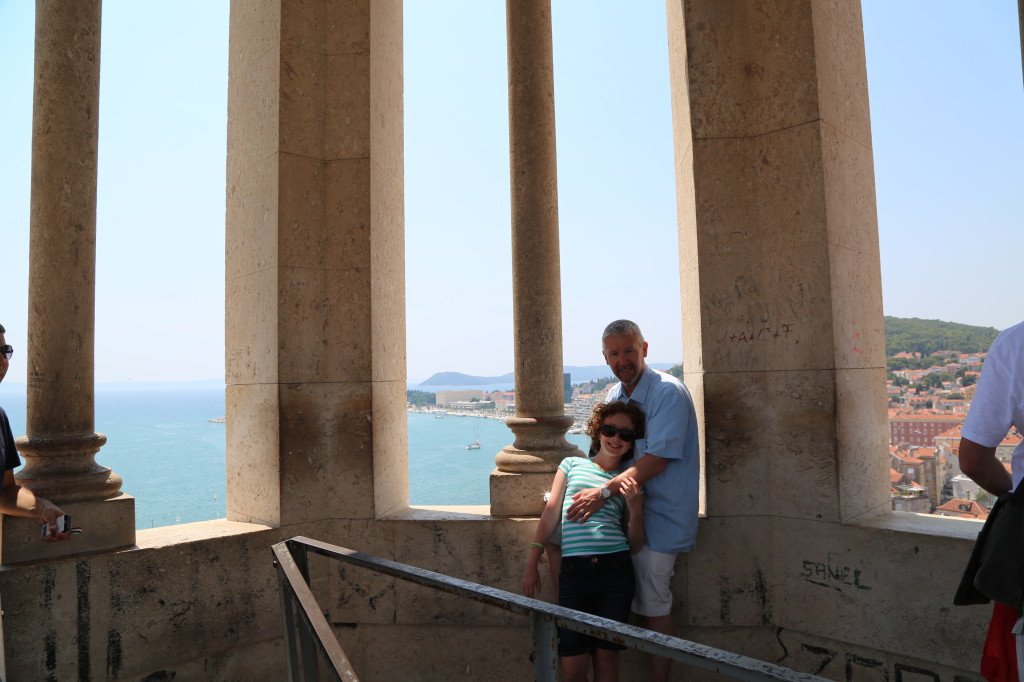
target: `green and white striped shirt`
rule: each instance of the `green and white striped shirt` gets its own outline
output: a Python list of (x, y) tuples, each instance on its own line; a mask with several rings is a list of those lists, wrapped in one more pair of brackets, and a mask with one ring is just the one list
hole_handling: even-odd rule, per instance
[(566, 520), (566, 514), (575, 493), (585, 489), (599, 487), (612, 480), (619, 472), (606, 472), (589, 459), (567, 456), (559, 465), (559, 469), (566, 475), (567, 483), (562, 508), (562, 556), (577, 556), (612, 553), (630, 549), (622, 522), (626, 507), (625, 498), (620, 495), (608, 499), (602, 508), (583, 523)]

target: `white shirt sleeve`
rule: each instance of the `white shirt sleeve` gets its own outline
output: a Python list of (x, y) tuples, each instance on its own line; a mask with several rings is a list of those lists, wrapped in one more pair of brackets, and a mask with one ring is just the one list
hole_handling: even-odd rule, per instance
[(985, 447), (995, 447), (1001, 442), (1013, 425), (1020, 428), (1024, 425), (1015, 423), (1015, 415), (1021, 414), (1022, 392), (1024, 385), (1024, 367), (1020, 366), (1019, 360), (1021, 353), (1014, 336), (1000, 335), (993, 344), (983, 365), (982, 374), (962, 430), (962, 436)]

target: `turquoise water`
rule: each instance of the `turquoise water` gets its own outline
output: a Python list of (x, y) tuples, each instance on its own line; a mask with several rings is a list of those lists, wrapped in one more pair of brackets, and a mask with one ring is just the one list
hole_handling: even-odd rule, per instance
[[(225, 416), (224, 387), (207, 388), (155, 389), (97, 389), (95, 393), (95, 429), (107, 436), (107, 442), (96, 456), (97, 463), (113, 470), (123, 478), (122, 491), (135, 496), (137, 529), (220, 518), (226, 516), (225, 424), (211, 423), (209, 419)], [(0, 403), (7, 410), (15, 437), (25, 434), (25, 395), (5, 392), (0, 397)]]
[[(157, 389), (97, 388), (95, 395), (96, 431), (106, 434), (108, 441), (96, 457), (98, 463), (113, 470), (123, 477), (123, 491), (136, 497), (136, 527), (142, 529), (225, 517), (225, 425), (208, 421), (225, 415), (224, 388), (220, 386), (197, 388)], [(510, 430), (498, 420), (450, 415), (440, 419), (428, 414), (408, 413), (410, 502), (415, 505), (489, 505), (489, 478), (496, 454), (513, 440)], [(25, 434), (25, 392), (5, 388), (0, 394), (0, 403), (7, 411), (16, 437)], [(586, 451), (590, 439), (584, 436), (570, 435), (566, 437)], [(465, 446), (479, 437), (481, 449), (465, 451)]]
[[(414, 505), (489, 505), (489, 476), (495, 467), (495, 457), (503, 447), (512, 443), (514, 434), (501, 421), (450, 414), (441, 419), (429, 414), (408, 413), (409, 437), (410, 502)], [(585, 451), (589, 446), (589, 437), (573, 434), (566, 437)], [(465, 450), (465, 446), (476, 438), (477, 433), (482, 447), (477, 450)]]

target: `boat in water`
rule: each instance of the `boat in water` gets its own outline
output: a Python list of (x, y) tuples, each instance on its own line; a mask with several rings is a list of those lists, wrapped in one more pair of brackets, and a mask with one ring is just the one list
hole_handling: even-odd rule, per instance
[(465, 450), (473, 450), (481, 448), (481, 444), (479, 438), (479, 429), (477, 425), (474, 425), (474, 441), (465, 446)]

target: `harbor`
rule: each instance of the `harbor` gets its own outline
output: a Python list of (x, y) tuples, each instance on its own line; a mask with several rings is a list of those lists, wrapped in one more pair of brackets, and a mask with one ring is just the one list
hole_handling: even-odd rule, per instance
[[(514, 437), (502, 418), (483, 412), (448, 412), (439, 420), (432, 410), (408, 409), (408, 435), (410, 504), (422, 506), (460, 505), (490, 505), (489, 480), (495, 466), (495, 456), (506, 446), (513, 442)], [(566, 439), (585, 452), (589, 447), (589, 437), (579, 434), (567, 434)]]

